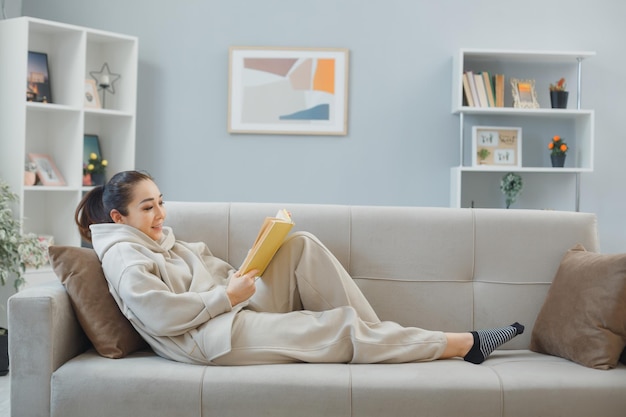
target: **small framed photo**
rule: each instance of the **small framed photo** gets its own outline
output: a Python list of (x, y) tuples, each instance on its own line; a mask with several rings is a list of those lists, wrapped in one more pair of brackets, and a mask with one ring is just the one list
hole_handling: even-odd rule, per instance
[(98, 109), (102, 108), (95, 80), (91, 79), (85, 79), (84, 103), (84, 108), (94, 108)]
[(511, 81), (513, 101), (513, 108), (523, 108), (534, 109), (539, 108), (535, 87), (535, 80), (523, 80), (512, 78)]
[(229, 82), (228, 133), (261, 134), (347, 135), (348, 95), (348, 48), (295, 48), (273, 47), (231, 47), (229, 54)]
[(493, 168), (501, 167), (520, 168), (522, 164), (521, 146), (522, 142), (522, 129), (518, 127), (473, 126), (472, 131), (472, 166), (476, 167)]
[(48, 57), (46, 53), (28, 51), (27, 82), (27, 86), (26, 97), (27, 101), (47, 103), (52, 103), (52, 96), (48, 63)]
[(36, 164), (37, 168), (37, 174), (42, 184), (48, 186), (61, 186), (65, 185), (65, 181), (62, 176), (51, 157), (49, 155), (43, 154), (29, 153), (28, 155), (30, 160)]

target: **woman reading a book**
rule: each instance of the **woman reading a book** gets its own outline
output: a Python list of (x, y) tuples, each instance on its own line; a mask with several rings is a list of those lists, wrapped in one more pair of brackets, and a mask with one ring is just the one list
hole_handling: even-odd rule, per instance
[(122, 312), (158, 355), (172, 360), (200, 364), (235, 365), (298, 362), (356, 363), (401, 363), (459, 357), (473, 363), (481, 363), (499, 346), (522, 332), (524, 328), (517, 323), (506, 327), (463, 333), (448, 333), (401, 326), (393, 322), (382, 322), (341, 264), (319, 240), (309, 233), (297, 232), (287, 238), (259, 280), (256, 269), (244, 274), (224, 261), (213, 256), (205, 244), (177, 241), (172, 230), (164, 225), (166, 213), (161, 192), (149, 175), (135, 171), (117, 173), (105, 186), (97, 186), (83, 198), (76, 211), (76, 221), (83, 238), (91, 242), (99, 257), (112, 294)]

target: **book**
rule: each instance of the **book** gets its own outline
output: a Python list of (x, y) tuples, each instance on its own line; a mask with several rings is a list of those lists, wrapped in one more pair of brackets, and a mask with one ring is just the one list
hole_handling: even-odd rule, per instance
[(281, 208), (275, 217), (266, 217), (252, 246), (240, 268), (240, 271), (242, 275), (252, 270), (258, 270), (258, 276), (261, 276), (276, 253), (284, 241), (286, 237), (294, 225), (291, 215), (287, 210)]
[(476, 90), (478, 94), (480, 105), (480, 107), (489, 107), (489, 104), (485, 87), (483, 78), (481, 73), (477, 73), (473, 75), (475, 79)]
[(494, 74), (494, 83), (495, 99), (496, 107), (504, 107), (504, 86), (505, 78), (503, 74)]
[(491, 78), (489, 74), (489, 72), (484, 71), (482, 74), (486, 92), (488, 101), (489, 103), (489, 107), (495, 107), (495, 103), (494, 90), (492, 84)]
[(473, 98), (474, 106), (476, 107), (480, 107), (480, 104), (478, 95), (475, 83), (475, 79), (474, 75), (472, 71), (466, 71), (467, 76), (470, 86), (471, 93)]
[(475, 105), (472, 94), (467, 73), (463, 73), (463, 87), (464, 95), (466, 99), (467, 105), (471, 107), (474, 107)]

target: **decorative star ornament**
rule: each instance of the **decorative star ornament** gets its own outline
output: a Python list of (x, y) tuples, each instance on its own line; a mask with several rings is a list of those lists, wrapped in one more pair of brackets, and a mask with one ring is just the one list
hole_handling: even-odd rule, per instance
[(114, 83), (122, 76), (119, 74), (110, 72), (110, 70), (107, 63), (105, 62), (102, 67), (100, 71), (91, 71), (90, 73), (91, 77), (95, 80), (99, 88), (103, 90), (108, 91), (112, 94), (115, 94), (115, 90)]

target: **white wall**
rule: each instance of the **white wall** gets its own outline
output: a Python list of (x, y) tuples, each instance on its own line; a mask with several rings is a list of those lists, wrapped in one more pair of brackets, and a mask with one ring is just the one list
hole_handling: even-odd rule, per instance
[[(139, 36), (139, 78), (137, 167), (154, 174), (167, 200), (310, 202), (319, 203), (444, 206), (449, 204), (449, 167), (458, 164), (458, 118), (450, 112), (451, 57), (461, 48), (489, 48), (597, 51), (597, 56), (585, 63), (583, 107), (596, 109), (596, 173), (582, 175), (581, 210), (598, 213), (603, 252), (626, 252), (626, 201), (622, 179), (626, 179), (626, 133), (619, 123), (626, 113), (626, 83), (622, 82), (626, 60), (624, 52), (626, 2), (619, 0), (584, 1), (534, 0), (516, 3), (493, 0), (320, 0), (311, 3), (288, 0), (188, 0), (179, 2), (155, 0), (55, 0), (22, 0), (22, 13), (27, 15)], [(342, 137), (308, 137), (248, 135), (230, 135), (226, 132), (228, 47), (233, 45), (346, 47), (350, 49), (349, 135)]]

